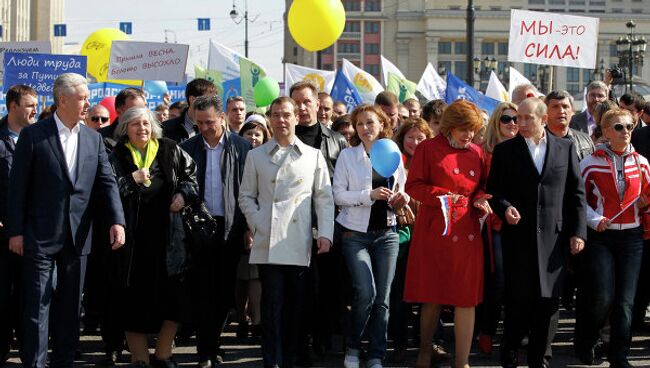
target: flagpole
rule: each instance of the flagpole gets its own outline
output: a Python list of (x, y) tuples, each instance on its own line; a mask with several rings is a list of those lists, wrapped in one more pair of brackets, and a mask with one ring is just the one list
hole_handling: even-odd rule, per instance
[(468, 0), (466, 24), (467, 53), (466, 57), (467, 71), (467, 82), (470, 86), (474, 86), (474, 72), (473, 68), (474, 50), (474, 31), (475, 15), (474, 0)]

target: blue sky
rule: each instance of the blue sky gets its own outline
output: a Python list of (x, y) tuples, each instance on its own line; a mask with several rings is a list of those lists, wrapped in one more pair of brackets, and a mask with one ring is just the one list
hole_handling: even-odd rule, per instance
[[(244, 55), (244, 23), (236, 24), (231, 20), (229, 14), (233, 6), (233, 0), (110, 0), (98, 5), (96, 1), (80, 0), (65, 0), (65, 19), (67, 30), (66, 44), (75, 43), (81, 45), (89, 34), (98, 29), (109, 27), (119, 28), (119, 21), (133, 23), (132, 40), (160, 42), (165, 42), (165, 29), (169, 42), (176, 42), (190, 45), (188, 69), (193, 69), (194, 64), (207, 64), (208, 48), (210, 37)], [(255, 22), (249, 23), (249, 57), (266, 68), (267, 72), (278, 81), (282, 81), (283, 31), (282, 17), (285, 9), (284, 0), (248, 0), (249, 19), (257, 18)], [(197, 18), (211, 18), (211, 31), (197, 31)], [(234, 0), (240, 14), (244, 14), (244, 0)]]

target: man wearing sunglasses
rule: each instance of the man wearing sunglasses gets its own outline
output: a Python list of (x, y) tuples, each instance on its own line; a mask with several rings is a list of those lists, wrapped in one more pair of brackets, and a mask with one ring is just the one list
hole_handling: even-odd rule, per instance
[(98, 130), (103, 127), (110, 123), (110, 115), (108, 109), (102, 105), (98, 104), (90, 108), (86, 118), (85, 122), (87, 126), (94, 130)]

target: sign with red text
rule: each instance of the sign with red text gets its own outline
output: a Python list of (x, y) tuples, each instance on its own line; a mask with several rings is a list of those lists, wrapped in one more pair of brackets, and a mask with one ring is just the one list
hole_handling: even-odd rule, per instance
[(111, 50), (108, 74), (108, 79), (123, 80), (158, 80), (170, 82), (183, 82), (188, 55), (189, 45), (150, 42), (130, 41), (113, 41)]
[(547, 65), (552, 65), (592, 69), (596, 68), (597, 58), (596, 54), (598, 37), (599, 19), (597, 18), (565, 15), (553, 13), (518, 10), (512, 9), (511, 14), (511, 23), (509, 41), (508, 61)]

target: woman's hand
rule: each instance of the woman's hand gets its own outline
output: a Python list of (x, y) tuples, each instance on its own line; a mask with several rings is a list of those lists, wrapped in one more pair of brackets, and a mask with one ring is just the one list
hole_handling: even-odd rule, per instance
[(144, 168), (133, 172), (132, 176), (134, 180), (137, 184), (143, 184), (145, 181), (150, 180), (150, 173), (148, 168)]
[(174, 212), (179, 212), (185, 205), (184, 199), (181, 193), (176, 193), (173, 198), (170, 207), (170, 211), (176, 213)]
[(650, 204), (649, 199), (647, 194), (643, 193), (642, 193), (639, 198), (638, 205), (639, 208), (643, 208), (649, 205)]
[(405, 206), (408, 202), (408, 197), (402, 192), (395, 192), (391, 197), (389, 201), (389, 203), (392, 207), (394, 210), (398, 210)]
[(607, 218), (603, 218), (599, 223), (597, 226), (596, 231), (601, 232), (603, 232), (608, 229), (611, 224), (611, 221)]
[(383, 200), (388, 201), (388, 200), (393, 194), (393, 192), (389, 189), (385, 187), (380, 187), (371, 191), (370, 196), (371, 200)]
[(492, 214), (493, 212), (489, 204), (488, 200), (492, 198), (492, 196), (488, 194), (478, 199), (474, 202), (474, 207), (480, 210), (485, 214)]

